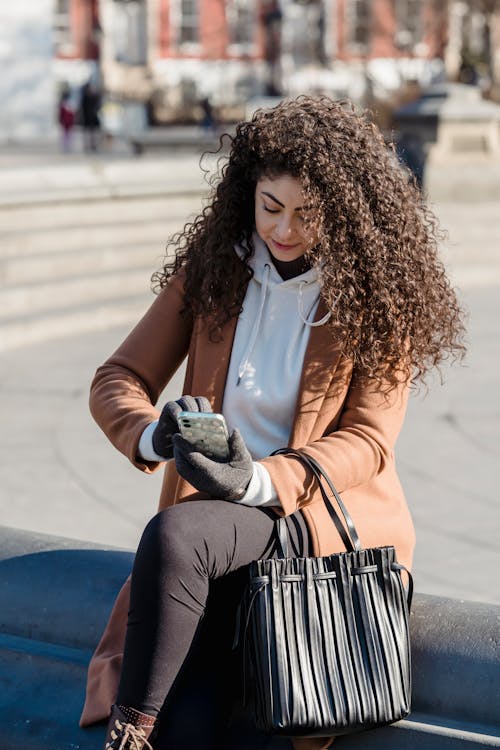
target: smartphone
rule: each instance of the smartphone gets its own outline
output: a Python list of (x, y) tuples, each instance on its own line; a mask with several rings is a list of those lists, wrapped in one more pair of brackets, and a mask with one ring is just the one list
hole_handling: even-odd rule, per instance
[(226, 460), (230, 454), (228, 442), (228, 432), (225, 420), (223, 414), (185, 411), (181, 411), (178, 416), (178, 424), (181, 435), (198, 450), (205, 455), (211, 458), (222, 460)]

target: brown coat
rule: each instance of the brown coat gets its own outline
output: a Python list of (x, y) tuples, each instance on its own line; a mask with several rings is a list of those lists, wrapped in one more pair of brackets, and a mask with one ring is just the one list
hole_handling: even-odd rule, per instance
[[(322, 464), (333, 480), (352, 516), (364, 546), (395, 545), (399, 562), (411, 568), (414, 539), (413, 525), (396, 472), (393, 451), (405, 414), (408, 389), (404, 384), (386, 396), (377, 389), (359, 385), (351, 363), (341, 355), (341, 342), (334, 340), (326, 326), (312, 328), (306, 353), (289, 445), (304, 448)], [(144, 472), (154, 471), (159, 466), (136, 459), (138, 442), (145, 427), (159, 416), (154, 406), (160, 394), (184, 359), (188, 355), (184, 394), (205, 395), (217, 412), (221, 409), (236, 320), (232, 320), (225, 326), (221, 341), (210, 342), (207, 326), (179, 314), (182, 307), (182, 280), (179, 276), (162, 291), (149, 310), (121, 346), (97, 372), (92, 385), (90, 404), (93, 416), (115, 446)], [(293, 457), (276, 456), (263, 459), (277, 492), (285, 515), (302, 508), (311, 533), (316, 554), (327, 554), (343, 550), (343, 545), (306, 468)], [(119, 595), (107, 627), (90, 664), (86, 701), (81, 720), (83, 726), (106, 717), (115, 698), (123, 648), (129, 590), (127, 582)], [(160, 509), (184, 500), (193, 500), (201, 495), (177, 475), (172, 460), (166, 466), (159, 505)], [(308, 750), (320, 746), (308, 740), (295, 745)], [(320, 302), (317, 319), (327, 311)]]

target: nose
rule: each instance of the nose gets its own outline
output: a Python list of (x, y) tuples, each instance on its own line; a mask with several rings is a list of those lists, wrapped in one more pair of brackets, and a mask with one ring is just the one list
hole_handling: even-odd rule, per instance
[(282, 240), (286, 240), (291, 234), (293, 230), (292, 223), (292, 218), (284, 214), (280, 218), (277, 227), (277, 239)]

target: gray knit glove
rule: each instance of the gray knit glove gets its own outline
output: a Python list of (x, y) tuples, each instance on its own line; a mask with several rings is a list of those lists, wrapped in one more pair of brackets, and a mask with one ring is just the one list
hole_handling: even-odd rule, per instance
[(189, 411), (210, 413), (212, 410), (210, 403), (205, 397), (193, 397), (188, 395), (182, 397), (176, 401), (169, 401), (164, 407), (159, 418), (158, 424), (152, 435), (152, 443), (155, 453), (159, 456), (169, 459), (173, 457), (173, 453), (172, 436), (179, 431), (177, 420), (178, 415), (182, 411)]
[(173, 435), (174, 457), (178, 473), (195, 488), (214, 497), (226, 500), (239, 500), (245, 493), (253, 474), (253, 462), (250, 454), (239, 431), (235, 429), (229, 438), (230, 457), (225, 461), (213, 460), (200, 452), (179, 434)]

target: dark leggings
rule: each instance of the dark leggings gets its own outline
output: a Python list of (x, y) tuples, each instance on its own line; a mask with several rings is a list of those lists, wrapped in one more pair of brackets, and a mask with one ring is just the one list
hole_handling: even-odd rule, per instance
[[(216, 500), (184, 502), (160, 513), (151, 520), (144, 531), (134, 563), (131, 586), (131, 599), (122, 671), (117, 702), (155, 716), (161, 711), (162, 725), (164, 717), (182, 714), (183, 692), (196, 701), (195, 691), (201, 691), (201, 702), (211, 716), (211, 732), (219, 731), (215, 724), (227, 723), (231, 700), (238, 688), (231, 649), (237, 605), (247, 578), (247, 566), (253, 559), (276, 556), (275, 514), (271, 510), (248, 507)], [(312, 552), (306, 525), (300, 513), (286, 518), (293, 556), (307, 556)], [(203, 721), (199, 711), (195, 710), (196, 722)], [(205, 730), (203, 747), (210, 747)], [(210, 707), (211, 701), (220, 705)]]

